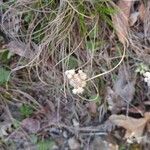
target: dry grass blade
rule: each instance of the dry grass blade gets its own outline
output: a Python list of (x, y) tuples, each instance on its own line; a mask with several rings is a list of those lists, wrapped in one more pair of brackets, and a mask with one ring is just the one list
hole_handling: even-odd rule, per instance
[(130, 13), (130, 9), (132, 5), (132, 1), (120, 0), (116, 6), (115, 4), (115, 8), (118, 8), (119, 10), (117, 14), (116, 12), (116, 14), (112, 16), (113, 24), (115, 29), (120, 42), (124, 45), (127, 43), (128, 32), (129, 24), (128, 22)]

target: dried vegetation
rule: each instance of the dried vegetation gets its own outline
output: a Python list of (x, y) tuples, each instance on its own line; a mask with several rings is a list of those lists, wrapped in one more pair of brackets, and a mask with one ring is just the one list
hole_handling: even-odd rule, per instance
[(82, 149), (99, 150), (123, 150), (127, 149), (146, 150), (150, 149), (149, 137), (150, 131), (150, 85), (149, 81), (150, 63), (150, 1), (138, 0), (52, 0), (0, 0), (0, 101), (0, 149), (24, 150), (28, 149), (35, 150), (67, 150), (65, 149), (77, 150)]

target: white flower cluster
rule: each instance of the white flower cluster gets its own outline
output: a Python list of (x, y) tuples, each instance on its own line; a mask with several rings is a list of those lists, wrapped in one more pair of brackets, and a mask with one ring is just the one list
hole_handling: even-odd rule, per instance
[(142, 75), (144, 75), (144, 80), (147, 84), (149, 88), (150, 86), (150, 72), (146, 72)]
[(86, 87), (86, 83), (87, 75), (81, 70), (79, 70), (77, 74), (74, 69), (71, 70), (67, 70), (65, 73), (65, 74), (67, 77), (69, 81), (69, 83), (72, 87), (73, 86), (74, 89), (71, 91), (75, 94), (82, 94), (84, 90), (85, 85)]

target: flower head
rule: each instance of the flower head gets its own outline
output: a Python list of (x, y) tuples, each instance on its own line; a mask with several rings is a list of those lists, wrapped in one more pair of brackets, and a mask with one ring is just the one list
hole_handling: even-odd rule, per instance
[(142, 75), (144, 76), (144, 80), (147, 84), (149, 88), (150, 86), (150, 72), (146, 72)]
[(87, 75), (81, 70), (79, 70), (78, 73), (77, 72), (76, 74), (74, 69), (70, 70), (67, 70), (65, 73), (65, 74), (69, 81), (69, 83), (74, 89), (71, 91), (75, 94), (82, 94), (84, 90), (85, 85), (86, 87), (86, 83)]

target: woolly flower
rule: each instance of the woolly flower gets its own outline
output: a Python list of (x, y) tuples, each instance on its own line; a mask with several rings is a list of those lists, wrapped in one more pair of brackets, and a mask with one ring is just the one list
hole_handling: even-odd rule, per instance
[(149, 88), (150, 86), (150, 72), (146, 72), (143, 74), (145, 78), (144, 79), (144, 80), (147, 84)]
[(84, 90), (82, 87), (78, 87), (76, 90), (75, 88), (72, 90), (73, 94), (82, 94)]
[(86, 83), (87, 75), (81, 70), (79, 70), (77, 74), (74, 69), (70, 70), (67, 70), (65, 73), (65, 74), (69, 81), (69, 83), (74, 89), (71, 91), (75, 94), (82, 94), (84, 90), (85, 85), (86, 87)]
[(73, 68), (72, 70), (68, 70), (65, 72), (65, 76), (66, 75), (68, 79), (71, 79), (75, 73), (75, 70)]

